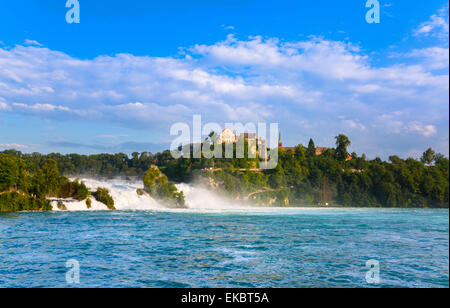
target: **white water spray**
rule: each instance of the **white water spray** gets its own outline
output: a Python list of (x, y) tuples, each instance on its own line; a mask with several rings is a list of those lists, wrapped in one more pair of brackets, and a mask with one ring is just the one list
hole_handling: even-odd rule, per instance
[[(139, 188), (143, 188), (142, 181), (128, 181), (120, 179), (106, 180), (101, 180), (81, 178), (80, 181), (84, 182), (90, 191), (94, 191), (99, 187), (105, 188), (109, 190), (111, 196), (114, 200), (116, 210), (153, 210), (164, 209), (164, 206), (160, 204), (149, 196), (145, 195), (140, 196), (135, 192)], [(86, 201), (62, 200), (68, 211), (89, 211), (108, 210), (106, 206), (102, 203), (98, 202), (95, 198), (91, 197), (92, 205), (90, 209), (87, 208)], [(58, 211), (57, 205), (57, 201), (52, 201), (53, 210)]]
[[(170, 209), (161, 203), (147, 195), (140, 196), (135, 192), (139, 188), (143, 188), (142, 181), (129, 181), (121, 179), (104, 180), (81, 178), (80, 181), (84, 182), (90, 191), (94, 191), (99, 187), (108, 189), (115, 203), (116, 210), (144, 210), (167, 211), (172, 211), (175, 209)], [(174, 211), (214, 211), (216, 212), (234, 210), (244, 210), (254, 208), (240, 203), (238, 201), (224, 198), (218, 195), (213, 191), (200, 187), (189, 184), (176, 184), (178, 190), (183, 191), (185, 196), (187, 209), (177, 209)], [(108, 210), (105, 205), (95, 200), (95, 198), (91, 197), (92, 204), (90, 209), (87, 208), (86, 201), (69, 200), (69, 199), (62, 200), (68, 211), (89, 211)], [(53, 210), (58, 212), (57, 201), (52, 201)]]
[(229, 210), (237, 210), (254, 209), (256, 206), (250, 206), (240, 201), (236, 200), (228, 199), (218, 195), (215, 191), (213, 191), (201, 186), (196, 186), (189, 184), (176, 184), (178, 190), (183, 191), (186, 199), (186, 203), (189, 209), (198, 210), (214, 211)]

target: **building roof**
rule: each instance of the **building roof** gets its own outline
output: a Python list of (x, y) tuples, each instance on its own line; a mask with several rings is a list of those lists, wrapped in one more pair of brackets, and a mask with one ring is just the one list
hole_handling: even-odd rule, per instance
[(240, 136), (242, 138), (251, 139), (255, 139), (257, 138), (257, 134), (255, 133), (241, 133)]
[(327, 147), (316, 147), (315, 151), (316, 155), (320, 155), (328, 149)]

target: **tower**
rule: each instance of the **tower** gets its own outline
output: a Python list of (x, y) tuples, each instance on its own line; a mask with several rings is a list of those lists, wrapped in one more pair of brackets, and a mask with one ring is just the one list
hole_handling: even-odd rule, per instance
[(278, 147), (281, 148), (283, 146), (281, 136), (281, 131), (279, 134), (279, 138)]

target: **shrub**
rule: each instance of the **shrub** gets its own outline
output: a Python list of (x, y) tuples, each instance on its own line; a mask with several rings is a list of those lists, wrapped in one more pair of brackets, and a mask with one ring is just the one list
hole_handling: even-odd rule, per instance
[(92, 194), (96, 200), (106, 205), (108, 209), (113, 210), (115, 210), (114, 204), (114, 200), (113, 199), (110, 195), (108, 189), (104, 188), (97, 188), (97, 191)]
[[(152, 197), (166, 201), (169, 203), (174, 203), (178, 207), (185, 207), (185, 200), (183, 192), (178, 192), (178, 191), (174, 183), (168, 181), (167, 176), (162, 173), (156, 166), (152, 166), (145, 174), (143, 179), (144, 185), (144, 191), (151, 195)], [(137, 190), (137, 194), (142, 194), (142, 191)]]
[(72, 182), (68, 181), (62, 184), (59, 189), (57, 193), (57, 197), (60, 198), (73, 198), (79, 201), (81, 201), (89, 197), (89, 191), (85, 184), (77, 179), (76, 180)]
[(28, 211), (48, 211), (52, 210), (52, 205), (51, 207), (50, 201), (43, 199), (36, 199), (32, 197), (22, 194), (15, 192), (5, 193), (0, 195), (0, 212)]
[(65, 205), (62, 201), (58, 201), (57, 204), (58, 209), (62, 211), (67, 211), (67, 207)]
[(92, 205), (92, 202), (90, 198), (87, 198), (86, 201), (86, 205), (88, 209), (90, 209)]

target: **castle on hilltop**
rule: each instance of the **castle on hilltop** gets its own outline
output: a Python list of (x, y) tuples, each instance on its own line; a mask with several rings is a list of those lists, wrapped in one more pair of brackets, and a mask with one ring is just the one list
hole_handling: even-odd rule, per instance
[[(259, 151), (260, 157), (267, 157), (267, 141), (258, 137), (256, 133), (241, 133), (238, 137), (230, 128), (226, 128), (219, 134), (217, 140), (217, 144), (226, 144), (235, 143), (242, 139), (248, 142), (250, 151), (254, 152)], [(286, 151), (290, 150), (295, 152), (296, 147), (284, 147), (281, 137), (281, 133), (279, 133), (278, 148)], [(315, 156), (320, 156), (330, 148), (324, 147), (315, 147)], [(352, 160), (353, 158), (349, 153), (346, 161)]]

